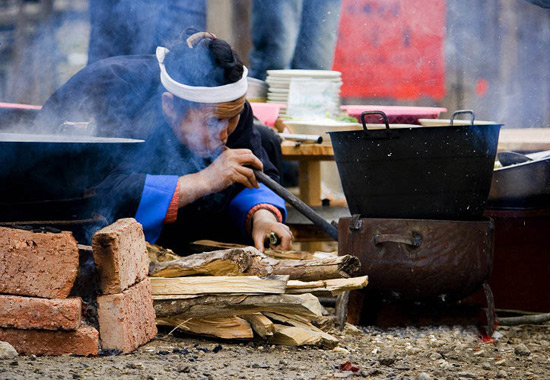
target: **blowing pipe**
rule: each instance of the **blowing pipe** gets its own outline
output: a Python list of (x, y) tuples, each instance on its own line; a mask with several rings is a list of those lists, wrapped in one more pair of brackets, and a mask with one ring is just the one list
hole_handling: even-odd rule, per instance
[(284, 140), (289, 140), (306, 143), (317, 143), (319, 144), (323, 142), (323, 140), (322, 136), (318, 135), (297, 134), (283, 133), (279, 133), (279, 137)]
[(258, 180), (263, 183), (270, 189), (289, 203), (302, 214), (316, 225), (323, 229), (328, 235), (336, 241), (338, 241), (338, 229), (332, 225), (319, 215), (311, 208), (267, 175), (259, 170), (254, 169), (254, 172)]

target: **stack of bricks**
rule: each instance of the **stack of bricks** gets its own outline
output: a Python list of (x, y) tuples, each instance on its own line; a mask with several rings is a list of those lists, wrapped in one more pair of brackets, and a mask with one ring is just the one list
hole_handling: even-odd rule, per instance
[(0, 227), (0, 340), (10, 343), (19, 353), (26, 354), (59, 355), (64, 354), (97, 355), (99, 342), (98, 331), (90, 326), (83, 325), (81, 320), (82, 310), (82, 300), (78, 298), (67, 298), (76, 279), (79, 263), (79, 252), (77, 243), (70, 232), (54, 233), (37, 233), (30, 231)]
[(142, 226), (133, 219), (129, 218), (119, 220), (113, 224), (95, 233), (92, 239), (92, 244), (94, 259), (99, 273), (101, 290), (103, 295), (97, 298), (99, 327), (101, 340), (102, 349), (120, 350), (125, 353), (131, 352), (141, 345), (154, 338), (157, 332), (150, 280), (147, 276), (149, 265), (149, 261)]

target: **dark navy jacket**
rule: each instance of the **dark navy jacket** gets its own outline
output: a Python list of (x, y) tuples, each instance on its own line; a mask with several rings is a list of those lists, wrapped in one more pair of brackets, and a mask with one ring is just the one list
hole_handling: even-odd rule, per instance
[[(202, 170), (212, 162), (196, 156), (180, 143), (164, 120), (161, 105), (161, 94), (165, 91), (160, 82), (160, 74), (157, 62), (153, 55), (114, 57), (99, 61), (81, 70), (47, 100), (36, 119), (35, 126), (41, 130), (61, 133), (63, 121), (89, 121), (93, 118), (99, 136), (141, 139), (146, 141), (133, 154), (122, 157), (115, 170), (95, 189), (98, 195), (97, 211), (111, 221), (123, 217), (134, 217), (144, 225), (147, 241), (155, 242), (163, 230), (178, 234), (179, 238), (190, 241), (199, 238), (215, 238), (217, 234), (201, 236), (205, 227), (198, 228), (202, 223), (209, 226), (206, 232), (214, 232), (229, 223), (244, 235), (244, 223), (248, 210), (261, 202), (275, 205), (285, 214), (284, 201), (264, 186), (259, 189), (248, 190), (241, 185), (233, 185), (222, 192), (205, 197), (179, 210), (176, 225), (163, 226), (162, 222), (175, 189), (178, 176), (192, 173)], [(253, 126), (253, 117), (250, 105), (246, 103), (235, 131), (230, 135), (227, 144), (228, 148), (248, 148), (263, 162), (265, 172), (277, 181), (279, 174), (262, 147), (259, 134)], [(187, 237), (182, 237), (186, 230), (191, 231)]]

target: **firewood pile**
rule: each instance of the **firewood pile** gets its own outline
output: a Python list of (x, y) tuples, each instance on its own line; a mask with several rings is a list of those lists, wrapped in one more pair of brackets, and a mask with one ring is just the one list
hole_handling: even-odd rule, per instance
[[(335, 346), (339, 341), (325, 331), (332, 322), (316, 295), (332, 296), (367, 286), (367, 277), (350, 277), (359, 270), (360, 263), (356, 257), (320, 253), (288, 252), (271, 252), (264, 254), (252, 247), (224, 245), (212, 251), (212, 242), (203, 242), (195, 247), (205, 251), (185, 257), (176, 256), (173, 252), (146, 245), (142, 227), (133, 218), (119, 220), (94, 234), (91, 247), (78, 245), (70, 232), (38, 231), (0, 227), (0, 340), (10, 343), (17, 352), (24, 354), (54, 355), (71, 354), (94, 356), (104, 350), (127, 354), (155, 337), (158, 325), (170, 326), (189, 333), (225, 339), (264, 339), (273, 344)], [(99, 278), (91, 282), (84, 276), (79, 261), (84, 254), (93, 256), (93, 265)], [(97, 306), (96, 321), (83, 319), (84, 306), (95, 302)], [(83, 288), (94, 289), (92, 300), (83, 304)]]
[[(337, 256), (333, 254), (296, 252), (283, 253), (269, 250), (264, 254), (252, 247), (229, 245), (221, 245), (228, 248), (181, 257), (168, 250), (155, 246), (148, 246), (153, 299), (158, 325), (170, 326), (188, 333), (226, 339), (245, 339), (262, 338), (272, 344), (293, 345), (314, 345), (332, 348), (338, 344), (338, 340), (325, 331), (332, 325), (331, 319), (315, 295), (335, 296), (343, 292), (363, 288), (368, 284), (367, 276), (352, 278), (360, 266), (358, 259), (352, 256)], [(202, 242), (205, 249), (220, 245), (209, 242)]]

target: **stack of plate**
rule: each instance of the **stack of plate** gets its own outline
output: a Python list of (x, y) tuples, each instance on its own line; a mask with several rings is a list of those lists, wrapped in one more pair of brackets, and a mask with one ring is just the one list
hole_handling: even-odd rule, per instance
[[(339, 98), (340, 88), (342, 84), (341, 72), (324, 70), (306, 70), (294, 69), (292, 70), (268, 70), (266, 81), (268, 85), (268, 90), (267, 99), (268, 103), (280, 103), (288, 105), (289, 92), (291, 80), (294, 78), (319, 80), (320, 81), (327, 81), (335, 84), (334, 99), (335, 103), (339, 105)], [(281, 114), (285, 114), (286, 110), (281, 110)]]

